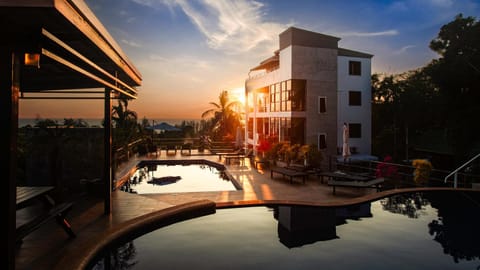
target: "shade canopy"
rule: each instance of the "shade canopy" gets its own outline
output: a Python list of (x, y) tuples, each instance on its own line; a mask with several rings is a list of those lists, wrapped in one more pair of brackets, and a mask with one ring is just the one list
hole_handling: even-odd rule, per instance
[[(141, 85), (141, 75), (107, 31), (84, 2), (77, 0), (6, 0), (0, 2), (0, 34), (2, 38), (2, 50), (6, 49), (18, 54), (30, 53), (39, 55), (39, 65), (29, 66), (22, 63), (21, 67), (20, 89), (22, 97), (27, 97), (29, 93), (49, 93), (53, 90), (56, 94), (60, 93), (64, 94), (73, 93), (59, 90), (70, 89), (103, 88), (109, 88), (118, 94), (122, 93), (130, 98), (136, 98), (137, 94), (135, 87)], [(92, 91), (76, 92), (91, 95)]]

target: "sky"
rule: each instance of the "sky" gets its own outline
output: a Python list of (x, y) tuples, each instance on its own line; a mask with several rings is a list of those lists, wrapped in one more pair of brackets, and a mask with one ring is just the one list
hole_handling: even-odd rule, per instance
[[(401, 0), (397, 1), (351, 0), (268, 0), (264, 1), (236, 0), (225, 1), (217, 0), (84, 0), (142, 75), (142, 86), (138, 87), (138, 99), (130, 101), (128, 108), (138, 113), (138, 119), (200, 119), (203, 112), (213, 107), (208, 102), (217, 102), (220, 91), (227, 90), (234, 97), (241, 99), (249, 70), (274, 53), (278, 48), (278, 35), (291, 26), (342, 38), (338, 46), (372, 54), (372, 73), (400, 73), (423, 66), (439, 56), (428, 48), (430, 41), (436, 37), (442, 25), (449, 23), (460, 13), (480, 19), (480, 0)], [(103, 101), (74, 101), (56, 102), (37, 100), (20, 100), (20, 118), (103, 118)]]

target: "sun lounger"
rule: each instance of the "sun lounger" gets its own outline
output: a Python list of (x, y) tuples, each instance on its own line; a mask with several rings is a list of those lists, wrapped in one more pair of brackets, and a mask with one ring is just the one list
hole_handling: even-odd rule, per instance
[(296, 178), (300, 178), (304, 184), (308, 175), (307, 173), (293, 170), (282, 167), (274, 167), (270, 169), (271, 174), (271, 178), (273, 179), (274, 173), (281, 174), (285, 179), (285, 177), (289, 177), (291, 183), (293, 183), (293, 179)]
[(362, 175), (343, 173), (345, 172), (324, 172), (319, 175), (330, 177), (329, 178), (328, 185), (333, 187), (333, 195), (336, 191), (336, 187), (340, 186), (341, 187), (369, 188), (374, 188), (379, 189), (384, 181), (384, 178), (378, 178)]

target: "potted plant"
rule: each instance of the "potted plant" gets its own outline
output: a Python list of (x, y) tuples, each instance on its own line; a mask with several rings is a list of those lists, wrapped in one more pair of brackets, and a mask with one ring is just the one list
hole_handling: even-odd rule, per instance
[(424, 185), (429, 180), (431, 171), (433, 167), (430, 161), (426, 159), (416, 159), (412, 161), (413, 168), (414, 167), (415, 167), (414, 174), (414, 182), (418, 185)]

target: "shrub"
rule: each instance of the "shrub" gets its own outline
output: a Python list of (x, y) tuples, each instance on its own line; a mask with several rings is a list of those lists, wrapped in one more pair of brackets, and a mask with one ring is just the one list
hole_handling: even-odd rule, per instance
[(412, 161), (413, 168), (414, 167), (415, 167), (414, 174), (414, 180), (416, 184), (423, 184), (429, 180), (430, 174), (433, 167), (432, 166), (431, 162), (425, 159), (416, 159)]

